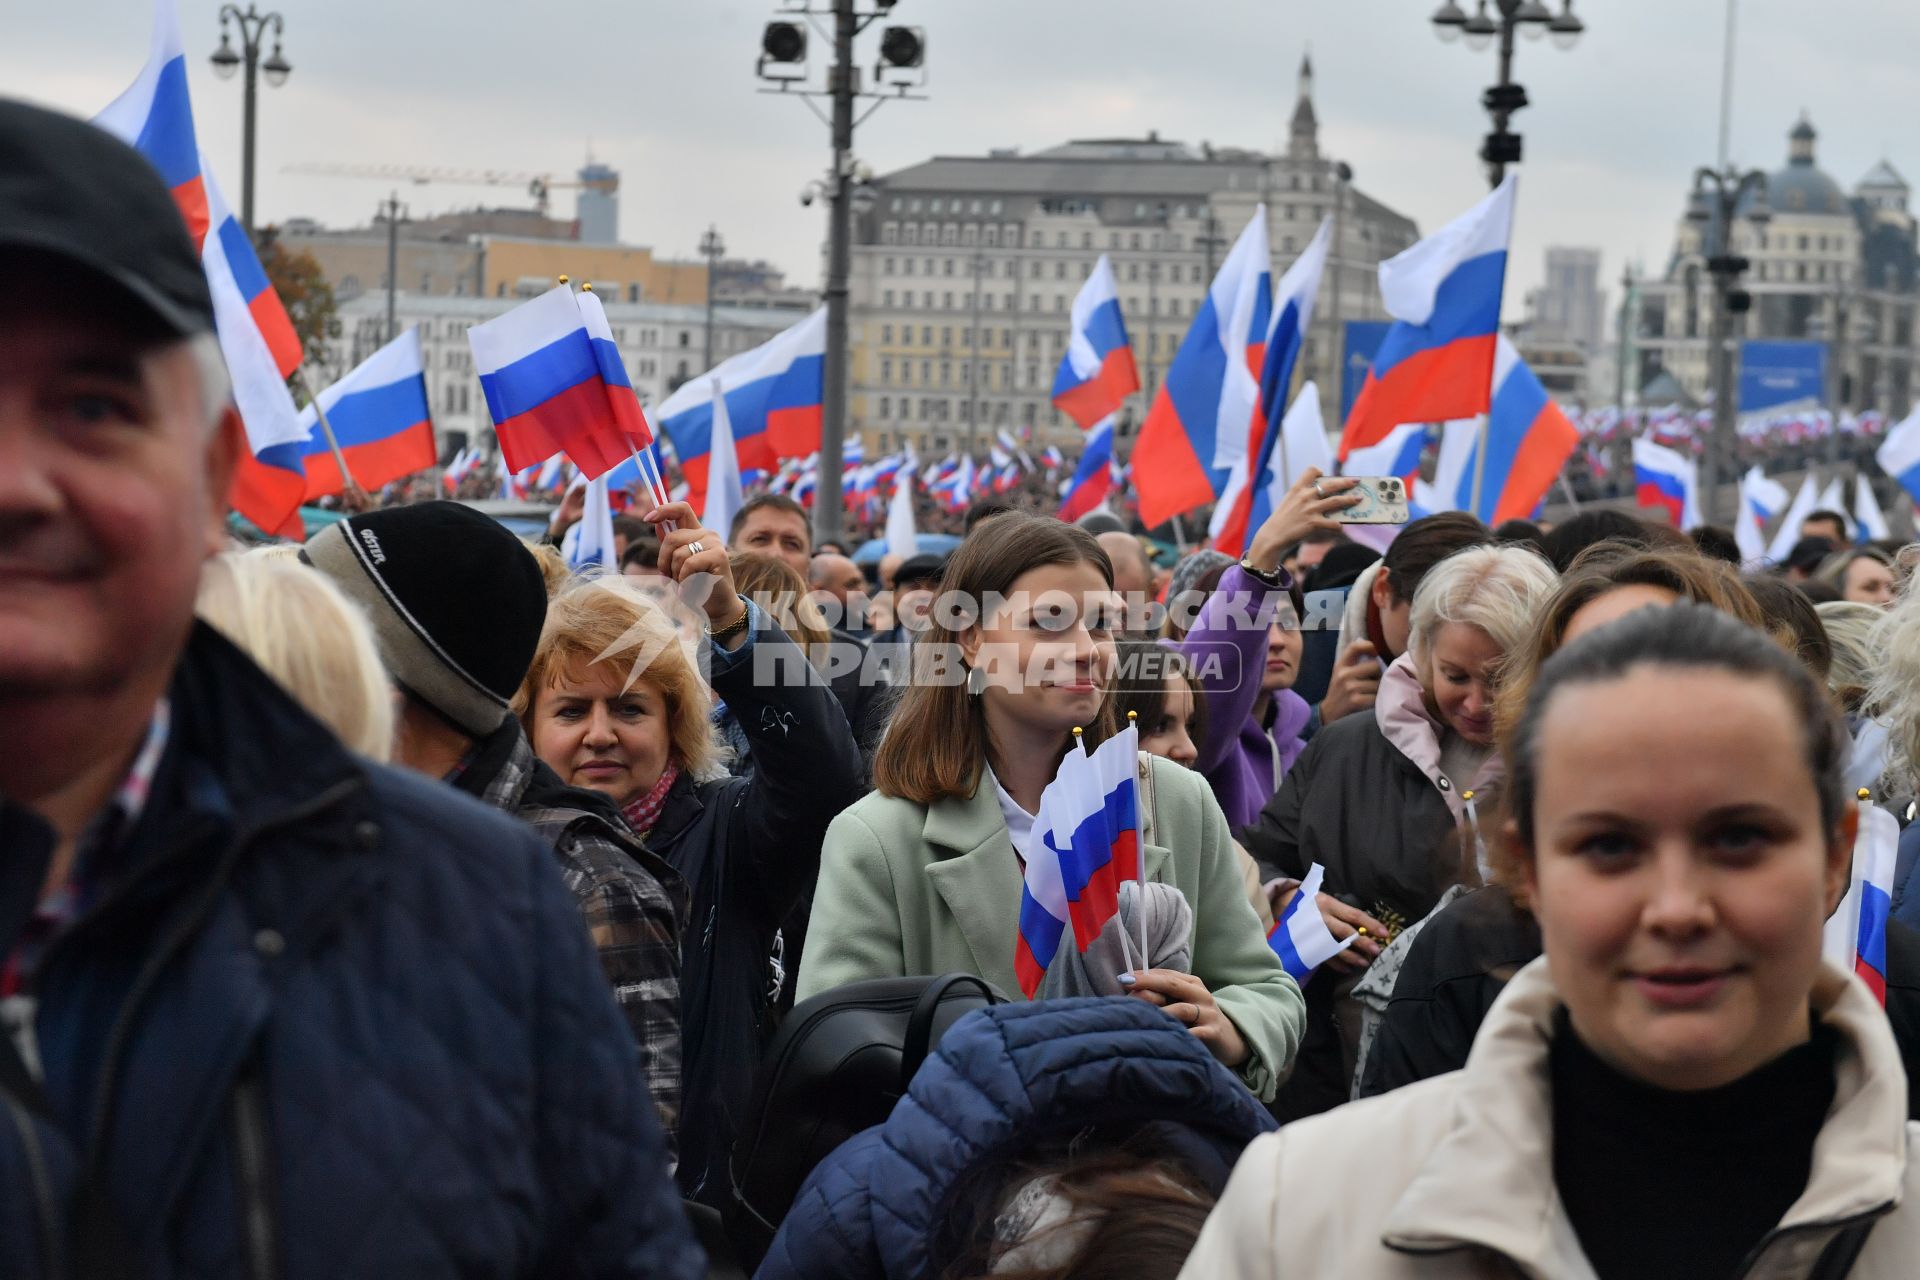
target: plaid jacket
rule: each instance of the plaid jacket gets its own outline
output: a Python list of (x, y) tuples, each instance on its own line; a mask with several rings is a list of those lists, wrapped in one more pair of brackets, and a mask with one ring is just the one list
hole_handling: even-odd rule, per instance
[(616, 999), (636, 1042), (641, 1070), (673, 1150), (677, 1151), (678, 1123), (681, 1109), (680, 940), (687, 909), (687, 893), (677, 872), (643, 846), (610, 805), (596, 805), (597, 796), (566, 786), (536, 759), (518, 723), (510, 720), (491, 738), (482, 742), (476, 757), (455, 784), (533, 827), (554, 850), (564, 881), (578, 903)]

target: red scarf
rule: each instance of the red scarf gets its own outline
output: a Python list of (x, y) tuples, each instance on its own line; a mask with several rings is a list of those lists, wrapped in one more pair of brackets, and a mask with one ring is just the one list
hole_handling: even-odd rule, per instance
[(622, 810), (624, 816), (635, 831), (643, 837), (649, 833), (658, 820), (668, 793), (679, 775), (678, 766), (670, 762), (660, 777), (648, 792), (627, 803)]

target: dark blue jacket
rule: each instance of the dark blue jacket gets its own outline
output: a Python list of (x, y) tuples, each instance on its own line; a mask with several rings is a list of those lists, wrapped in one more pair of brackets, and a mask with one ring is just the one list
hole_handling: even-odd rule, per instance
[(1910, 928), (1920, 930), (1920, 883), (1914, 882), (1914, 869), (1920, 862), (1920, 822), (1913, 822), (1903, 830), (1899, 839), (1891, 906), (1891, 915)]
[(947, 1221), (970, 1172), (1011, 1162), (1038, 1144), (1096, 1124), (1173, 1121), (1202, 1164), (1213, 1164), (1221, 1181), (1249, 1140), (1276, 1125), (1254, 1096), (1181, 1025), (1141, 1000), (1113, 997), (1006, 1004), (968, 1014), (949, 1031), (884, 1124), (855, 1135), (819, 1166), (804, 1184), (757, 1274), (757, 1280), (906, 1280), (935, 1274), (952, 1259), (936, 1258), (930, 1243)]
[[(156, 1277), (317, 1277), (700, 1276), (704, 1268), (677, 1202), (633, 1048), (550, 853), (530, 830), (445, 787), (353, 758), (235, 648), (198, 627), (171, 688), (172, 730), (146, 809), (117, 856), (122, 871), (110, 895), (52, 945), (39, 969), (37, 1026), (50, 1119), (27, 1121), (17, 1100), (0, 1119), (0, 1272), (32, 1278), (94, 1269), (74, 1260), (75, 1186), (95, 1187), (146, 1273)], [(13, 868), (44, 864), (50, 832), (16, 806), (0, 814), (0, 929), (10, 933), (36, 886)]]

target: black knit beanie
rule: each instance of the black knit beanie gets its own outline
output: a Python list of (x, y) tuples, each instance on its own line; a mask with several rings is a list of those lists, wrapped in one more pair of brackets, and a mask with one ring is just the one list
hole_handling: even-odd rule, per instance
[(388, 671), (396, 683), (477, 738), (492, 733), (508, 715), (508, 703), (531, 665), (544, 621), (547, 596), (539, 563), (513, 533), (486, 515), (458, 503), (438, 501), (385, 509), (349, 517), (313, 536), (304, 555), (365, 609), (373, 624)]

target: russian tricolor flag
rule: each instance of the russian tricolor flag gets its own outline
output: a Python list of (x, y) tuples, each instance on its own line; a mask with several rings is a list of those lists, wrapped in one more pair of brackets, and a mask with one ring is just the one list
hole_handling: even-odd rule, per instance
[[(437, 456), (418, 330), (410, 328), (317, 396), (354, 481), (368, 491), (434, 466)], [(346, 485), (311, 404), (300, 419), (309, 432), (304, 451), (308, 499), (342, 492)]]
[[(1531, 518), (1578, 444), (1578, 430), (1551, 398), (1509, 340), (1501, 336), (1497, 343), (1492, 404), (1486, 418), (1448, 422), (1446, 455), (1436, 474), (1438, 509), (1468, 511), (1490, 526), (1512, 519)], [(1483, 442), (1487, 453), (1485, 468), (1480, 468), (1478, 454)], [(1355, 471), (1350, 462), (1348, 474), (1383, 474)]]
[(1789, 496), (1784, 486), (1765, 475), (1757, 463), (1742, 477), (1734, 532), (1744, 568), (1756, 570), (1764, 567), (1768, 560), (1764, 524), (1788, 506)]
[(1089, 755), (1070, 747), (1044, 794), (1024, 851), (1025, 877), (1015, 945), (1015, 970), (1024, 995), (1033, 999), (1064, 935), (1071, 929), (1080, 952), (1091, 946), (1119, 910), (1119, 885), (1140, 878), (1138, 803), (1138, 729), (1130, 725)]
[(1384, 307), (1396, 320), (1383, 339), (1346, 424), (1340, 450), (1343, 458), (1353, 449), (1377, 443), (1403, 423), (1462, 419), (1488, 411), (1490, 404), (1501, 303), (1517, 176), (1511, 172), (1498, 188), (1460, 218), (1378, 267)]
[(1875, 456), (1883, 471), (1898, 482), (1915, 503), (1920, 503), (1920, 407), (1916, 409), (1910, 416), (1889, 429)]
[(1309, 384), (1289, 409), (1288, 398), (1331, 245), (1331, 219), (1325, 219), (1305, 250), (1284, 275), (1276, 287), (1260, 382), (1260, 412), (1254, 416), (1247, 441), (1223, 435), (1216, 461), (1229, 463), (1229, 473), (1211, 522), (1212, 546), (1237, 557), (1294, 482), (1310, 465), (1330, 474), (1332, 457), (1324, 432), (1317, 390)]
[(1863, 801), (1859, 808), (1859, 825), (1853, 852), (1850, 888), (1823, 929), (1822, 954), (1828, 961), (1857, 974), (1884, 1006), (1886, 998), (1886, 932), (1900, 833), (1898, 823), (1890, 813)]
[(1051, 395), (1053, 405), (1086, 430), (1118, 411), (1128, 396), (1140, 389), (1139, 377), (1120, 308), (1116, 282), (1109, 258), (1103, 253), (1073, 302), (1068, 346), (1058, 368)]
[(704, 501), (711, 443), (713, 393), (717, 385), (725, 396), (740, 472), (774, 472), (780, 460), (819, 452), (823, 418), (826, 315), (824, 307), (757, 348), (729, 358), (714, 369), (681, 385), (657, 410), (657, 423), (671, 442), (697, 507)]
[(1113, 454), (1114, 420), (1109, 418), (1094, 426), (1087, 434), (1085, 447), (1073, 476), (1067, 484), (1059, 514), (1061, 520), (1072, 521), (1098, 507), (1115, 488), (1115, 472)]
[[(629, 383), (610, 384), (605, 375), (607, 351), (601, 348), (592, 322), (597, 319), (607, 349), (613, 344), (597, 299), (578, 300), (570, 286), (563, 284), (486, 323), (472, 327), (467, 334), (484, 396), (509, 468), (518, 471), (563, 451), (589, 480), (604, 474), (652, 440)], [(611, 364), (619, 369), (618, 353), (611, 353)]]
[(1674, 450), (1648, 439), (1638, 438), (1631, 443), (1638, 505), (1659, 509), (1666, 513), (1674, 528), (1686, 530), (1700, 523), (1697, 495), (1697, 469), (1693, 461)]
[(284, 307), (274, 292), (243, 229), (230, 212), (212, 174), (204, 168), (198, 149), (174, 0), (157, 0), (150, 57), (132, 86), (94, 118), (97, 125), (136, 147), (152, 162), (170, 188), (200, 252), (213, 299), (218, 337), (233, 384), (233, 399), (246, 431), (250, 451), (237, 468), (229, 498), (232, 506), (262, 530), (293, 538), (304, 536), (297, 509), (308, 488), (300, 463), (307, 436), (285, 382), (302, 364), (302, 351)]
[(1265, 208), (1262, 203), (1239, 238), (1201, 304), (1177, 352), (1133, 448), (1131, 457), (1142, 522), (1151, 528), (1189, 510), (1215, 501), (1224, 489), (1235, 457), (1245, 455), (1260, 412), (1259, 375), (1263, 368), (1272, 312), (1272, 281)]
[(1303, 986), (1315, 969), (1353, 944), (1359, 934), (1351, 934), (1344, 940), (1334, 939), (1316, 903), (1324, 878), (1324, 868), (1315, 862), (1268, 936), (1269, 945), (1290, 977)]

